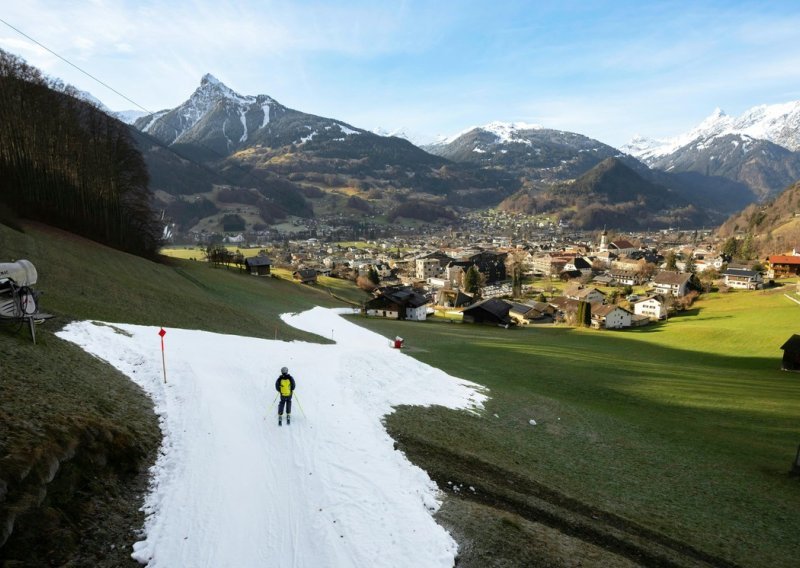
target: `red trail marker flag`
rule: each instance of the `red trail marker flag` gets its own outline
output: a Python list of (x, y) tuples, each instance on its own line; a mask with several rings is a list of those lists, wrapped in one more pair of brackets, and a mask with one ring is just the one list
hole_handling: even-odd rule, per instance
[(167, 383), (166, 369), (165, 364), (164, 341), (164, 336), (166, 335), (166, 331), (162, 327), (158, 333), (161, 338), (162, 363), (164, 378), (164, 382)]

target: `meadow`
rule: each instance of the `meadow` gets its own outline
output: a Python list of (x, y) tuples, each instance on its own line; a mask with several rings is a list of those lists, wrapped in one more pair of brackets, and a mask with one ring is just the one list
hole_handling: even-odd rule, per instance
[[(707, 295), (689, 311), (662, 323), (624, 331), (603, 331), (546, 326), (507, 330), (461, 324), (400, 322), (357, 318), (358, 323), (388, 336), (399, 335), (406, 339), (407, 354), (459, 376), (487, 386), (492, 396), (484, 412), (475, 416), (438, 409), (402, 408), (386, 420), (390, 431), (415, 463), (454, 482), (460, 472), (465, 484), (481, 487), (485, 494), (496, 495), (509, 491), (505, 479), (517, 477), (516, 486), (527, 483), (555, 492), (554, 501), (574, 501), (590, 510), (675, 541), (671, 546), (709, 553), (711, 565), (794, 566), (800, 519), (800, 480), (787, 475), (800, 443), (800, 374), (780, 371), (781, 345), (794, 333), (800, 333), (800, 306), (783, 296), (796, 293), (793, 283), (777, 290)], [(491, 542), (490, 532), (449, 515), (453, 527), (484, 543), (478, 548), (510, 551), (512, 559), (523, 557), (533, 530), (519, 518), (514, 522), (527, 530), (500, 531), (508, 516), (507, 506), (479, 511), (493, 521), (503, 538)], [(462, 491), (451, 500), (447, 511), (474, 512), (475, 500)], [(492, 465), (482, 475), (480, 463)], [(489, 558), (475, 557), (471, 566)], [(507, 541), (514, 534), (520, 535), (517, 542)]]

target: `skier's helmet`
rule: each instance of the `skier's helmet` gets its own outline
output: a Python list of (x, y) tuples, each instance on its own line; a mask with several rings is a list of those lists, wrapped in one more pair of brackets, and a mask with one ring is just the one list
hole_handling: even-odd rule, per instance
[(281, 373), (284, 374), (288, 374), (288, 368), (286, 367), (282, 367), (281, 369)]

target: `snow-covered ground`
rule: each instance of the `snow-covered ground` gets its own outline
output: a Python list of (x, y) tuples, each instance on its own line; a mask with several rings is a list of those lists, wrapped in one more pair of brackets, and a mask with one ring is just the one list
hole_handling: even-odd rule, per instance
[[(141, 386), (153, 399), (164, 437), (160, 456), (152, 471), (151, 488), (144, 507), (148, 515), (141, 541), (134, 545), (134, 558), (154, 568), (199, 567), (448, 567), (453, 565), (457, 547), (453, 539), (431, 516), (439, 504), (438, 490), (427, 474), (396, 451), (380, 420), (397, 404), (438, 405), (467, 409), (479, 407), (485, 398), (478, 385), (450, 376), (390, 348), (388, 339), (346, 321), (334, 310), (319, 308), (282, 318), (291, 325), (336, 341), (334, 345), (266, 340), (169, 328), (165, 337), (167, 384), (163, 379), (158, 327), (80, 322), (71, 324), (58, 334), (113, 365)], [(298, 381), (291, 426), (277, 426), (274, 383), (284, 365)]]

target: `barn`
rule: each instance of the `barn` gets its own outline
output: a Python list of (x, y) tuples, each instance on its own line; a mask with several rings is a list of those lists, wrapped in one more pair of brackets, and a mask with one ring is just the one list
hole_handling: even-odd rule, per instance
[(781, 348), (784, 352), (782, 363), (782, 369), (790, 371), (800, 371), (800, 335), (795, 334), (783, 344)]
[(511, 305), (501, 300), (495, 298), (491, 298), (477, 303), (463, 310), (463, 321), (467, 323), (486, 323), (507, 326), (512, 325), (512, 320), (509, 314)]
[(267, 256), (260, 255), (245, 259), (245, 265), (247, 269), (252, 275), (263, 276), (270, 275), (272, 262)]

